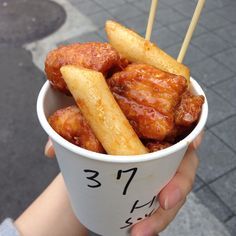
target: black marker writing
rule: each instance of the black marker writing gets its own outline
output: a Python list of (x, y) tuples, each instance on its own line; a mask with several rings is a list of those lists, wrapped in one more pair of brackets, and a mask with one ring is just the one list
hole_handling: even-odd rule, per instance
[(129, 221), (132, 219), (131, 217), (129, 218), (125, 221), (126, 225), (122, 227), (119, 228), (122, 229), (123, 229), (128, 227), (132, 225), (134, 223)]
[(89, 180), (93, 181), (94, 183), (93, 185), (89, 184), (87, 186), (92, 188), (96, 188), (101, 186), (101, 183), (96, 179), (95, 179), (99, 174), (99, 172), (94, 170), (85, 169), (84, 172), (87, 173), (92, 173), (92, 175), (90, 176), (85, 177)]
[(132, 169), (124, 170), (119, 170), (117, 174), (117, 179), (118, 181), (121, 177), (122, 173), (132, 172), (130, 178), (129, 178), (127, 183), (124, 188), (123, 193), (123, 195), (126, 195), (127, 191), (127, 190), (129, 186), (137, 171), (137, 168), (130, 168)]
[[(120, 228), (120, 229), (124, 229), (128, 227), (129, 227), (134, 224), (135, 220), (136, 219), (132, 220), (132, 217), (128, 218), (125, 222), (127, 224), (121, 227)], [(154, 213), (155, 209), (152, 209), (152, 211), (150, 213), (146, 214), (145, 215), (142, 219), (142, 217), (137, 218), (136, 220), (137, 221), (135, 222), (140, 221), (145, 218), (149, 217)]]
[(149, 209), (153, 204), (156, 198), (156, 196), (154, 196), (150, 202), (149, 200), (149, 202), (142, 205), (137, 206), (139, 205), (137, 204), (141, 201), (137, 200), (136, 200), (132, 208), (131, 209), (130, 213), (133, 213), (134, 210), (137, 209), (147, 206), (148, 206)]

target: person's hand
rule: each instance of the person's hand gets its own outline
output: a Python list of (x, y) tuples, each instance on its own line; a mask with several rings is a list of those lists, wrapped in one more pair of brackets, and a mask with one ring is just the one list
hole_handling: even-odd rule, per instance
[(195, 180), (196, 172), (198, 167), (199, 161), (195, 151), (200, 144), (203, 136), (202, 132), (190, 145), (177, 171), (175, 175), (172, 179), (162, 190), (159, 195), (160, 206), (154, 214), (150, 217), (138, 223), (132, 228), (131, 232), (131, 236), (152, 236), (156, 235), (165, 229), (171, 222), (175, 217), (185, 202), (187, 196), (192, 189)]
[(53, 145), (51, 139), (49, 138), (45, 146), (44, 152), (45, 156), (51, 159), (55, 157), (55, 153)]
[[(172, 179), (162, 190), (159, 195), (160, 206), (154, 214), (150, 217), (140, 222), (133, 226), (131, 232), (131, 236), (152, 236), (156, 235), (165, 229), (175, 217), (178, 212), (181, 208), (185, 202), (187, 196), (192, 189), (195, 179), (197, 169), (199, 162), (198, 158), (195, 152), (201, 142), (203, 136), (202, 132), (190, 145), (175, 175)], [(45, 155), (50, 158), (54, 157), (55, 153), (50, 138), (45, 147)]]

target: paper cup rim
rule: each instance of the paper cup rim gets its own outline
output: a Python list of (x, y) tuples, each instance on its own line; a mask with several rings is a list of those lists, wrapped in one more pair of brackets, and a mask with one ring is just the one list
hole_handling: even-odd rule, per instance
[(115, 163), (125, 163), (142, 162), (149, 161), (155, 159), (164, 157), (170, 155), (187, 146), (192, 142), (203, 129), (206, 123), (208, 114), (208, 105), (206, 97), (204, 92), (198, 83), (192, 78), (190, 78), (190, 82), (196, 93), (205, 97), (205, 101), (203, 105), (201, 115), (197, 125), (195, 127), (192, 132), (183, 139), (177, 143), (165, 149), (150, 153), (138, 155), (123, 156), (115, 155), (111, 155), (98, 153), (81, 148), (71, 143), (65, 139), (55, 132), (53, 128), (48, 124), (47, 118), (44, 111), (45, 98), (47, 93), (51, 86), (49, 81), (46, 81), (42, 87), (39, 93), (37, 101), (37, 114), (41, 125), (48, 135), (53, 140), (65, 148), (78, 155), (99, 161)]

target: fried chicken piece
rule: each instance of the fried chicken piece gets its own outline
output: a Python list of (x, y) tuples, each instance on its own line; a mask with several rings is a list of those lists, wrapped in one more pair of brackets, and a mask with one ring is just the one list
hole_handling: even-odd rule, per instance
[(109, 86), (114, 96), (125, 115), (128, 119), (136, 132), (140, 138), (156, 139), (160, 141), (165, 139), (166, 136), (171, 132), (175, 125), (174, 121), (175, 109), (177, 105), (181, 100), (181, 96), (187, 88), (187, 82), (184, 77), (168, 73), (146, 64), (130, 64), (122, 71), (114, 74), (111, 78), (107, 80)]
[(75, 106), (69, 106), (69, 107), (58, 110), (53, 114), (49, 117), (48, 121), (51, 126), (57, 133), (70, 142), (76, 145), (86, 149), (92, 151), (100, 153), (105, 153), (105, 152), (101, 144), (98, 140), (87, 122), (80, 111), (78, 107), (74, 105)]
[(175, 123), (175, 125), (171, 132), (166, 136), (165, 141), (168, 142), (172, 143), (172, 144), (176, 143), (184, 138), (194, 129), (195, 125), (195, 123), (192, 124), (192, 125), (188, 127), (177, 125)]
[[(86, 149), (92, 151), (100, 153), (106, 153), (102, 146), (98, 140), (95, 136), (92, 130), (80, 111), (80, 109), (75, 105), (60, 109), (50, 116), (48, 120), (52, 128), (60, 135), (68, 141), (76, 145)], [(168, 147), (173, 144), (166, 142), (162, 142), (154, 140), (144, 140), (144, 144), (150, 152), (161, 150)]]
[(186, 91), (182, 96), (181, 102), (180, 103), (176, 110), (175, 117), (175, 121), (176, 125), (188, 127), (190, 126), (198, 120), (200, 116), (203, 103), (204, 103), (204, 96), (200, 95), (194, 95), (192, 94), (188, 91)]
[(65, 93), (70, 94), (60, 72), (60, 68), (65, 65), (75, 65), (84, 67), (88, 69), (92, 69), (103, 73), (105, 77), (110, 71), (117, 71), (122, 69), (127, 66), (128, 60), (121, 57), (117, 51), (113, 49), (111, 45), (107, 43), (95, 42), (89, 42), (87, 43), (77, 43), (66, 46), (62, 46), (48, 53), (45, 63), (45, 71), (48, 79), (54, 87)]
[(170, 141), (160, 141), (152, 139), (141, 139), (141, 140), (143, 144), (148, 150), (149, 152), (153, 152), (161, 150), (169, 147), (173, 145), (173, 144), (175, 144)]
[(145, 146), (148, 148), (149, 152), (153, 152), (161, 150), (171, 146), (172, 145), (171, 143), (162, 141), (163, 142), (159, 141), (149, 141)]

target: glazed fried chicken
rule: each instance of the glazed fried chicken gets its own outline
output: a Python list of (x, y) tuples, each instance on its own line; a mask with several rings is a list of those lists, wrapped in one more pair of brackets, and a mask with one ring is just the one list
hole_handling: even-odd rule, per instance
[(183, 95), (180, 103), (176, 110), (175, 117), (175, 121), (176, 125), (184, 126), (185, 127), (189, 127), (196, 122), (199, 118), (199, 117), (203, 103), (204, 103), (204, 96), (196, 96), (192, 94), (188, 91), (186, 91)]
[(101, 144), (96, 137), (93, 132), (89, 125), (85, 119), (82, 115), (78, 107), (74, 105), (75, 106), (69, 106), (69, 107), (58, 110), (52, 115), (48, 118), (49, 123), (51, 126), (57, 133), (70, 142), (76, 145), (91, 151), (103, 153), (105, 152)]
[(93, 42), (89, 42), (87, 43), (77, 43), (66, 46), (62, 46), (52, 51), (47, 55), (45, 63), (45, 72), (52, 85), (56, 88), (65, 93), (69, 94), (66, 84), (62, 78), (60, 70), (61, 67), (68, 64), (73, 65), (80, 66), (89, 69), (95, 70), (103, 73), (105, 77), (112, 72), (120, 70), (127, 66), (128, 61), (120, 56), (118, 52), (113, 49), (111, 45), (107, 43)]
[(175, 112), (176, 106), (180, 103), (182, 94), (184, 93), (187, 88), (187, 83), (184, 77), (168, 73), (146, 64), (130, 64), (122, 71), (114, 74), (107, 82), (116, 100), (127, 118), (140, 138), (153, 139), (160, 141), (164, 140), (172, 131), (175, 125)]
[[(71, 105), (71, 106), (64, 108), (58, 110), (49, 117), (48, 121), (52, 128), (60, 135), (68, 141), (78, 146), (86, 149), (92, 151), (99, 153), (105, 153), (105, 151), (100, 143), (94, 134), (91, 128), (85, 119), (82, 115), (79, 108), (75, 105)], [(148, 149), (151, 152), (163, 149), (170, 146), (171, 144), (166, 142), (148, 141), (145, 145)]]
[[(204, 100), (204, 96), (195, 96), (188, 91), (187, 81), (184, 77), (166, 72), (146, 64), (130, 64), (127, 60), (123, 58), (107, 43), (79, 43), (66, 46), (64, 46), (50, 52), (47, 57), (45, 64), (45, 71), (49, 80), (54, 87), (65, 93), (69, 94), (66, 84), (63, 79), (60, 70), (62, 66), (67, 64), (76, 65), (102, 72), (106, 78), (110, 89), (124, 114), (143, 143), (151, 152), (163, 149), (173, 144), (191, 132), (199, 118)], [(71, 106), (57, 111), (49, 117), (49, 123), (56, 132), (67, 140), (76, 145), (95, 152), (106, 153), (77, 106)]]
[(149, 141), (149, 142), (145, 144), (146, 148), (150, 151), (148, 152), (153, 152), (161, 150), (171, 146), (172, 145), (171, 143), (162, 141), (163, 142), (157, 141)]

